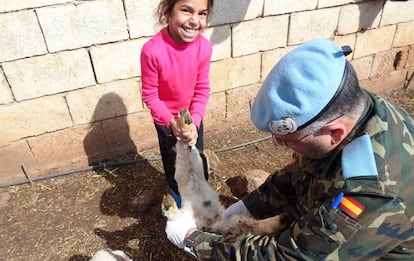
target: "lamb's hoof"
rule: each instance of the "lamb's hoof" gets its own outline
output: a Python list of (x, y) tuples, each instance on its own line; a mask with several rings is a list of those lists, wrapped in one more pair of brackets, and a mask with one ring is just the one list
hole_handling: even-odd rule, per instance
[(191, 129), (191, 124), (193, 123), (191, 115), (188, 109), (181, 109), (179, 113), (179, 117), (181, 129), (184, 131), (190, 131)]
[(167, 194), (163, 196), (163, 197), (161, 205), (162, 214), (169, 219), (172, 220), (180, 216), (180, 212), (174, 199), (170, 194)]

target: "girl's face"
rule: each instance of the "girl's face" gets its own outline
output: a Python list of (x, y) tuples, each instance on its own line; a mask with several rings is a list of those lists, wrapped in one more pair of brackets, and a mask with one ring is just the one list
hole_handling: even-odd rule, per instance
[(175, 4), (168, 18), (169, 32), (172, 38), (179, 42), (184, 43), (192, 42), (199, 34), (206, 25), (207, 24), (208, 8), (208, 0), (178, 0)]

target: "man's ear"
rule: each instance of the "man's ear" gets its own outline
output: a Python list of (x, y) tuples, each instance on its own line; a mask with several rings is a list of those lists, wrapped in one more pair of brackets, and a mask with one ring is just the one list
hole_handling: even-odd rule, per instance
[(325, 125), (322, 129), (325, 133), (329, 134), (331, 138), (331, 143), (332, 145), (339, 144), (345, 139), (348, 134), (348, 130), (345, 122), (343, 118), (341, 117)]

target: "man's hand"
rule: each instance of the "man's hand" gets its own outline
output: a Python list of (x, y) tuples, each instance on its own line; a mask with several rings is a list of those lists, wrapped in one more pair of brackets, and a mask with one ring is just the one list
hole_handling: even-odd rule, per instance
[(167, 237), (173, 244), (182, 249), (184, 249), (185, 245), (184, 246), (184, 241), (187, 234), (190, 230), (194, 230), (196, 227), (195, 221), (194, 221), (193, 217), (188, 214), (184, 213), (182, 216), (174, 220), (169, 220), (167, 221), (165, 231), (167, 235)]
[(239, 200), (239, 201), (233, 204), (229, 207), (223, 212), (222, 217), (225, 220), (230, 220), (232, 216), (236, 215), (240, 215), (249, 217), (253, 216), (251, 214), (244, 204), (242, 200)]

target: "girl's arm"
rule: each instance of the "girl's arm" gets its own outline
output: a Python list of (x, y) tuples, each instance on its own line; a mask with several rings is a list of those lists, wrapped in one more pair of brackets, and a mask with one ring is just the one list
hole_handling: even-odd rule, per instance
[(174, 117), (167, 107), (164, 102), (160, 100), (159, 95), (159, 76), (157, 60), (145, 52), (147, 51), (143, 48), (141, 55), (141, 70), (142, 92), (142, 99), (150, 111), (155, 121), (161, 121), (165, 126), (169, 126), (170, 122)]

